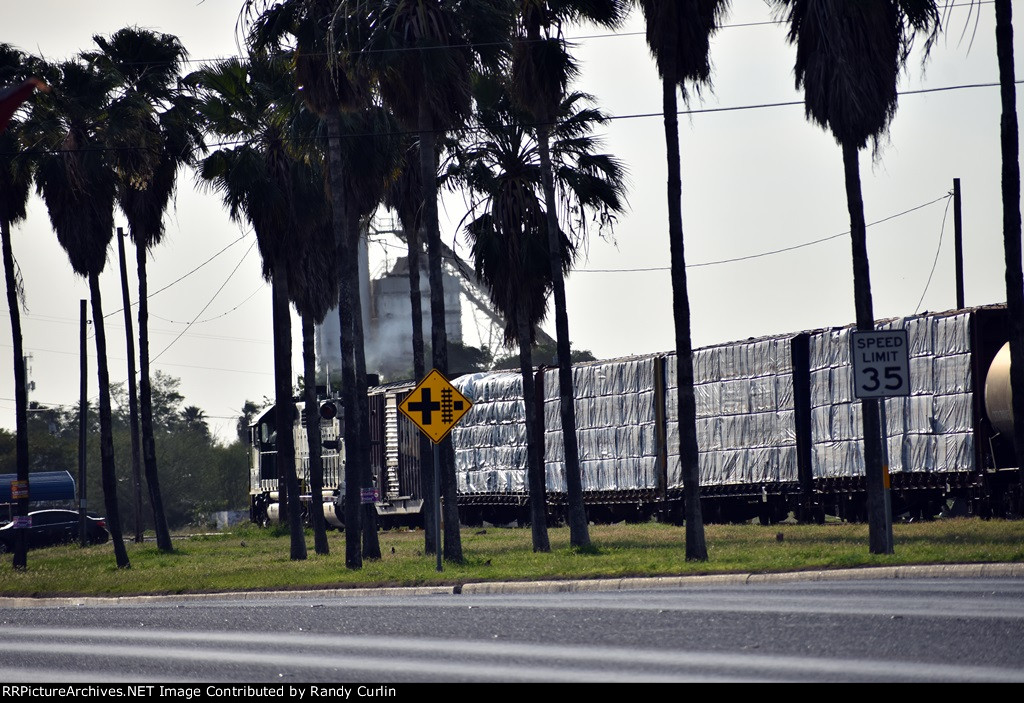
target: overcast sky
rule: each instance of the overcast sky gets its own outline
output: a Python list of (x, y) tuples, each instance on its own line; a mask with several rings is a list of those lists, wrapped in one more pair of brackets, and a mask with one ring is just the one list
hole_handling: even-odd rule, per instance
[[(726, 24), (713, 43), (714, 88), (689, 104), (694, 113), (681, 118), (683, 213), (695, 346), (850, 323), (854, 316), (849, 236), (844, 184), (841, 151), (830, 135), (806, 121), (792, 74), (794, 51), (768, 5), (761, 0), (735, 0)], [(901, 82), (900, 108), (878, 158), (864, 151), (861, 163), (865, 208), (868, 232), (875, 314), (881, 318), (955, 307), (952, 207), (947, 207), (954, 177), (962, 180), (967, 306), (1005, 302), (1001, 238), (999, 119), (998, 79), (992, 2), (975, 2), (972, 17), (964, 0), (948, 11), (945, 32), (924, 68), (917, 52)], [(567, 30), (583, 70), (579, 88), (595, 96), (600, 107), (614, 118), (605, 131), (605, 148), (625, 162), (630, 174), (629, 211), (619, 219), (612, 239), (593, 238), (567, 286), (572, 343), (604, 359), (673, 349), (660, 83), (644, 42), (641, 17), (637, 14), (618, 32), (582, 27)], [(216, 196), (196, 189), (191, 173), (184, 172), (164, 240), (150, 258), (151, 353), (155, 368), (179, 378), (187, 403), (202, 407), (219, 437), (230, 438), (243, 401), (273, 395), (269, 286), (262, 282), (253, 234), (229, 221)], [(238, 0), (107, 0), (103, 3), (37, 0), (7, 8), (0, 40), (56, 61), (93, 46), (91, 37), (135, 25), (178, 35), (196, 63), (237, 54)], [(49, 225), (43, 202), (34, 196), (28, 220), (13, 231), (13, 248), (25, 282), (28, 309), (21, 318), (34, 389), (30, 398), (44, 404), (73, 404), (78, 396), (78, 310), (88, 285), (74, 274)], [(5, 310), (0, 327), (0, 427), (14, 428), (10, 321)], [(123, 316), (106, 318), (112, 382), (126, 379)], [(116, 245), (102, 278), (105, 315), (121, 309)], [(442, 209), (443, 238), (450, 243), (464, 211), (461, 197), (450, 196)], [(370, 244), (371, 269), (378, 271), (394, 261), (396, 249)], [(478, 344), (475, 319), (468, 311), (463, 318), (467, 344)], [(90, 356), (90, 395), (96, 395), (95, 358)], [(1016, 54), (1024, 54), (1018, 19)]]

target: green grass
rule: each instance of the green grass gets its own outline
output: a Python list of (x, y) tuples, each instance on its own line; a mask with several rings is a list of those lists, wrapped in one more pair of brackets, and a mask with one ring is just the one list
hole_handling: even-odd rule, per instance
[(835, 523), (822, 525), (710, 525), (705, 529), (710, 559), (706, 562), (686, 562), (683, 544), (684, 528), (654, 523), (591, 526), (592, 549), (584, 550), (570, 548), (568, 528), (550, 529), (551, 553), (539, 554), (531, 550), (530, 530), (504, 528), (462, 529), (465, 564), (445, 563), (444, 571), (438, 574), (434, 555), (424, 555), (422, 531), (391, 530), (380, 534), (383, 559), (365, 562), (361, 571), (344, 567), (344, 533), (329, 532), (331, 555), (314, 555), (311, 535), (307, 534), (309, 558), (303, 562), (289, 559), (289, 539), (285, 531), (242, 526), (225, 533), (176, 538), (174, 553), (161, 553), (153, 543), (127, 544), (132, 566), (130, 570), (117, 570), (110, 544), (81, 549), (71, 545), (30, 551), (27, 571), (15, 571), (7, 564), (0, 567), (0, 596), (22, 596), (167, 594), (370, 586), (450, 585), (486, 581), (605, 578), (742, 572), (756, 573), (888, 565), (1024, 561), (1024, 521), (951, 519), (894, 526), (895, 555), (869, 555), (867, 526)]

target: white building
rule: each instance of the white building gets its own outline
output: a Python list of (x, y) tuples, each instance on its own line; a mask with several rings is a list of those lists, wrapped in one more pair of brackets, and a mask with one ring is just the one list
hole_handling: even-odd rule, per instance
[[(412, 323), (408, 264), (407, 257), (399, 257), (389, 272), (374, 280), (370, 280), (367, 248), (364, 237), (359, 246), (360, 291), (365, 341), (367, 372), (379, 374), (382, 380), (398, 380), (412, 377)], [(316, 330), (316, 347), (319, 373), (333, 377), (340, 376), (341, 361), (339, 316), (335, 307)], [(442, 273), (445, 296), (446, 326), (449, 341), (461, 343), (463, 339), (461, 295), (463, 287), (459, 278), (446, 270)], [(420, 282), (424, 343), (429, 346), (431, 325), (429, 283), (427, 269), (427, 257), (425, 253), (421, 258)]]

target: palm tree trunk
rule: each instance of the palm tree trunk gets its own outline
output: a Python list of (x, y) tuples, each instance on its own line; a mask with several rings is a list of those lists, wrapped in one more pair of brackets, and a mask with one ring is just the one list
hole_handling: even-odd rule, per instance
[[(20, 323), (20, 311), (11, 240), (10, 222), (0, 220), (0, 235), (7, 294), (13, 341), (16, 425), (16, 470), (17, 480), (26, 486), (29, 479), (29, 462), (27, 412), (28, 397), (22, 333)], [(13, 568), (20, 570), (27, 568), (27, 532), (23, 528), (14, 532), (14, 545)], [(29, 497), (16, 500), (16, 515), (25, 517), (28, 513)]]
[[(1019, 467), (1024, 463), (1024, 273), (1021, 266), (1022, 245), (1021, 236), (1019, 142), (1013, 45), (1012, 13), (1011, 0), (995, 0), (997, 49), (1000, 79), (1002, 112), (1000, 130), (1002, 161), (1002, 186), (1004, 255), (1006, 266), (1007, 311), (1011, 361), (1010, 371), (1014, 429), (1013, 441)], [(1020, 473), (1020, 487), (1018, 512), (1024, 513), (1024, 469)]]
[[(409, 254), (408, 259), (410, 287), (410, 299), (412, 318), (412, 343), (414, 378), (417, 382), (426, 376), (422, 305), (420, 286), (420, 273), (422, 244), (416, 220), (404, 224)], [(433, 454), (429, 439), (421, 432), (418, 432), (420, 468), (420, 492), (423, 497), (421, 513), (424, 526), (424, 554), (436, 554), (437, 537), (435, 530), (433, 495)]]
[(327, 118), (329, 141), (329, 173), (332, 204), (332, 217), (341, 271), (341, 282), (339, 288), (339, 312), (340, 344), (342, 363), (342, 398), (344, 427), (345, 475), (344, 517), (346, 545), (346, 568), (359, 570), (362, 566), (362, 554), (360, 540), (360, 493), (361, 473), (358, 466), (358, 424), (356, 420), (357, 402), (355, 395), (355, 376), (352, 334), (352, 315), (362, 313), (352, 305), (352, 286), (358, 286), (358, 263), (353, 264), (355, 253), (350, 251), (346, 237), (348, 213), (344, 197), (343, 166), (340, 154), (340, 117), (335, 113)]
[(141, 452), (139, 426), (134, 337), (131, 316), (131, 308), (126, 263), (123, 228), (117, 227), (117, 234), (124, 317), (125, 321), (128, 375), (129, 405), (129, 428), (131, 435), (131, 447), (135, 533), (134, 542), (143, 543), (143, 530), (141, 483)]
[(306, 314), (302, 316), (302, 328), (304, 396), (309, 460), (309, 468), (311, 492), (310, 510), (314, 536), (314, 548), (316, 554), (327, 555), (329, 551), (323, 507), (323, 469), (321, 447), (322, 438), (321, 434), (319, 408), (316, 387), (314, 339), (315, 324), (311, 315)]
[[(866, 229), (859, 171), (859, 150), (854, 145), (843, 145), (843, 155), (848, 206), (851, 223), (851, 230), (855, 307), (857, 330), (874, 331), (874, 319), (866, 236)], [(863, 399), (862, 405), (864, 444), (865, 475), (869, 524), (869, 551), (874, 554), (890, 553), (885, 516), (885, 479), (882, 458), (880, 431), (880, 415), (878, 401), (874, 399)]]
[(96, 343), (99, 389), (101, 468), (102, 483), (106, 513), (106, 522), (113, 543), (116, 563), (118, 568), (130, 568), (130, 563), (124, 544), (116, 492), (117, 483), (115, 466), (109, 385), (109, 372), (107, 362), (105, 334), (98, 274), (90, 272), (89, 279)]
[(146, 246), (136, 246), (139, 294), (138, 322), (139, 326), (139, 369), (140, 373), (139, 392), (144, 472), (150, 500), (158, 549), (165, 552), (172, 552), (173, 548), (164, 510), (158, 475), (155, 448), (155, 441), (152, 417), (152, 392), (151, 387), (148, 330), (148, 282), (146, 268)]
[(696, 432), (696, 410), (692, 353), (691, 322), (686, 273), (681, 207), (681, 160), (679, 144), (676, 87), (675, 75), (666, 70), (663, 80), (663, 108), (667, 150), (669, 234), (678, 389), (677, 407), (680, 439), (680, 454), (684, 494), (686, 559), (690, 561), (706, 561), (708, 557), (700, 498), (699, 450)]
[[(437, 187), (436, 138), (431, 114), (424, 95), (420, 99), (419, 120), (421, 171), (423, 190), (423, 213), (422, 220), (427, 239), (428, 253), (428, 268), (431, 298), (431, 328), (433, 365), (442, 375), (447, 375), (448, 367), (445, 305), (442, 278), (442, 259), (437, 207), (438, 191)], [(443, 495), (443, 510), (444, 558), (450, 562), (463, 563), (458, 507), (453, 444), (450, 436), (444, 439), (439, 449), (441, 490)]]
[(527, 474), (529, 490), (532, 542), (534, 552), (551, 552), (547, 526), (546, 495), (545, 476), (541, 450), (542, 434), (538, 432), (537, 415), (537, 393), (532, 361), (531, 344), (531, 331), (524, 303), (517, 312), (520, 367), (523, 389), (527, 446)]
[(548, 115), (539, 115), (537, 128), (542, 180), (546, 206), (548, 248), (553, 288), (559, 373), (560, 411), (564, 448), (564, 463), (568, 503), (568, 519), (570, 530), (570, 544), (575, 547), (588, 547), (590, 543), (588, 524), (583, 498), (575, 413), (571, 358), (571, 351), (562, 263), (562, 248), (555, 196), (553, 172), (550, 155), (550, 128)]
[(361, 497), (362, 473), (360, 466), (358, 404), (355, 379), (354, 348), (352, 337), (352, 319), (359, 311), (352, 302), (352, 288), (357, 286), (358, 264), (352, 265), (353, 256), (346, 246), (338, 250), (342, 259), (339, 304), (339, 325), (341, 332), (340, 346), (342, 361), (342, 401), (344, 412), (345, 480), (345, 504), (346, 566), (351, 569), (362, 568), (361, 525)]
[(290, 555), (291, 560), (303, 560), (308, 558), (303, 528), (296, 465), (293, 429), (295, 410), (291, 382), (291, 321), (290, 317), (287, 275), (284, 262), (275, 262), (272, 275), (272, 293), (275, 381), (276, 431), (276, 459), (279, 481), (283, 478), (287, 492), (287, 516), (291, 536)]
[[(351, 333), (352, 338), (356, 402), (357, 409), (354, 417), (358, 422), (358, 464), (361, 470), (361, 488), (371, 489), (373, 485), (370, 445), (368, 387), (366, 371), (364, 334), (362, 321), (361, 278), (359, 270), (359, 242), (360, 236), (358, 219), (350, 217), (348, 233), (351, 257), (354, 272), (351, 303), (353, 311)], [(377, 528), (377, 515), (374, 501), (362, 502), (363, 508), (362, 524), (363, 554), (364, 559), (380, 559), (381, 555)]]

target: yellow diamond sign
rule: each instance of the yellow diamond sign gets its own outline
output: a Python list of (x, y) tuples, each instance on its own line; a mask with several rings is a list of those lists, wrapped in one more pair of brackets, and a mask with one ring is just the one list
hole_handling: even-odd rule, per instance
[(399, 406), (400, 410), (425, 434), (436, 444), (440, 443), (471, 407), (472, 403), (466, 398), (439, 372), (435, 368), (424, 378)]

